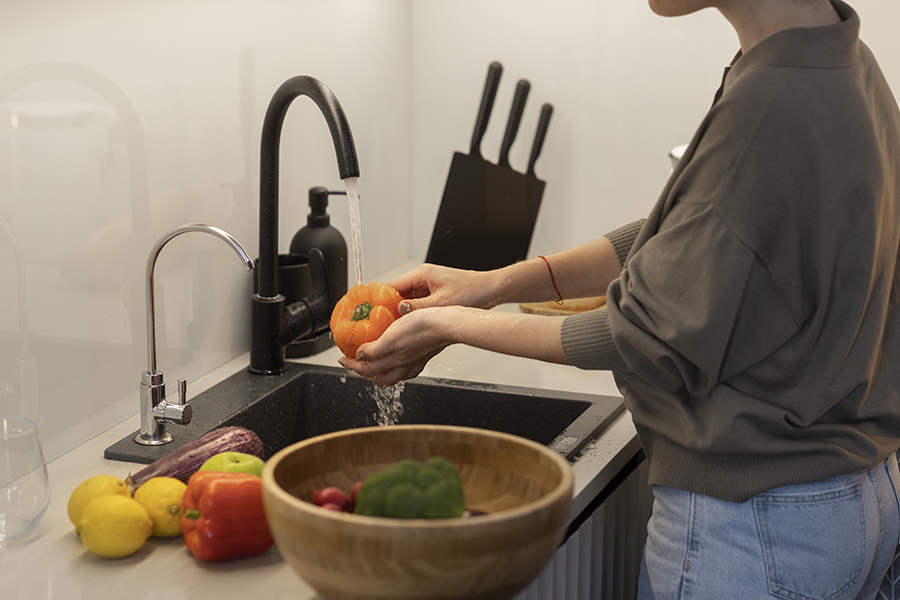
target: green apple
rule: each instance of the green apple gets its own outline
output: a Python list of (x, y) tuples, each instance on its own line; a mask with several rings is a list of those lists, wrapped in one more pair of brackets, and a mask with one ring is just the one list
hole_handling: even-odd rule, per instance
[(264, 465), (264, 461), (259, 457), (245, 453), (231, 451), (227, 451), (212, 456), (201, 466), (199, 470), (204, 471), (220, 471), (238, 473), (249, 473), (257, 476), (261, 476)]

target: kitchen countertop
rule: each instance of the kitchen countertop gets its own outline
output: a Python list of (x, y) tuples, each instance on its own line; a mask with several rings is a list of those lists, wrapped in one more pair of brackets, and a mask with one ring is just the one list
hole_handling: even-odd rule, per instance
[[(7, 600), (81, 599), (88, 600), (157, 600), (217, 600), (248, 596), (277, 600), (311, 600), (320, 597), (293, 572), (274, 548), (260, 556), (219, 563), (205, 563), (194, 559), (184, 546), (182, 538), (164, 539), (151, 538), (134, 556), (110, 561), (93, 556), (80, 542), (66, 514), (67, 497), (78, 483), (95, 474), (109, 474), (123, 479), (144, 466), (103, 459), (103, 449), (139, 428), (139, 418), (136, 414), (48, 464), (52, 500), (42, 520), (26, 539), (0, 546), (0, 598)], [(451, 346), (430, 362), (423, 375), (427, 376), (586, 393), (619, 395), (610, 373), (586, 371), (495, 354), (463, 346)], [(574, 519), (638, 451), (639, 445), (630, 415), (626, 410), (575, 462), (575, 494), (569, 518)], [(246, 353), (190, 384), (193, 396), (250, 364)], [(334, 348), (302, 362), (335, 366), (340, 352)], [(498, 310), (519, 310), (515, 307), (502, 307)]]

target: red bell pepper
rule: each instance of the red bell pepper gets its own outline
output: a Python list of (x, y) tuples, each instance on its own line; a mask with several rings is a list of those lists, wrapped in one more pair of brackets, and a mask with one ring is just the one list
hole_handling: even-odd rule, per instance
[(257, 555), (269, 549), (274, 543), (264, 510), (262, 484), (261, 478), (253, 474), (210, 471), (198, 471), (189, 478), (182, 504), (184, 511), (181, 518), (181, 529), (186, 546), (198, 558), (205, 561), (213, 561)]

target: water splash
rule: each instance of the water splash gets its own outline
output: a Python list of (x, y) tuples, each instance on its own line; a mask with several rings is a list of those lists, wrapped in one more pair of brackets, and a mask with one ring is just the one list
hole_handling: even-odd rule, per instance
[(378, 412), (374, 413), (376, 424), (380, 426), (387, 426), (396, 425), (399, 418), (404, 412), (400, 397), (405, 387), (405, 383), (401, 382), (389, 387), (385, 387), (374, 385), (370, 386), (371, 395), (375, 402)]

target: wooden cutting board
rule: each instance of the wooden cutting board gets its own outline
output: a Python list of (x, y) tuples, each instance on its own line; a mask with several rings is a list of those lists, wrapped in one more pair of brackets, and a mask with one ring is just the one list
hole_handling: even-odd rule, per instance
[(603, 307), (606, 303), (605, 296), (594, 297), (564, 300), (562, 304), (558, 304), (553, 301), (534, 303), (519, 303), (520, 311), (526, 313), (553, 316), (570, 315), (588, 311)]

